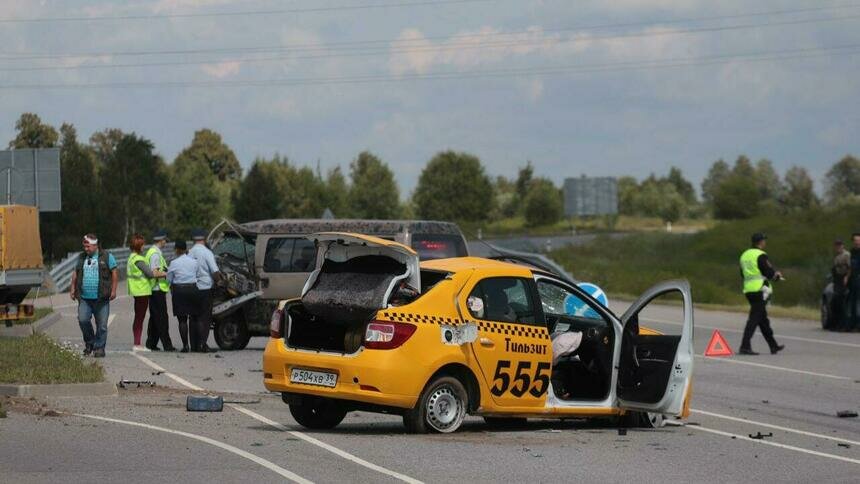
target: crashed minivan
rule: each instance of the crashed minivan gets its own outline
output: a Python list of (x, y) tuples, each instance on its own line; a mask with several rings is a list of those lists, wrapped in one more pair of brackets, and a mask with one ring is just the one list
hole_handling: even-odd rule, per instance
[[(483, 416), (489, 424), (510, 424), (530, 418), (615, 417), (640, 426), (661, 426), (665, 419), (688, 416), (693, 364), (693, 309), (689, 284), (685, 281), (666, 281), (651, 288), (619, 318), (582, 289), (555, 274), (525, 265), (473, 256), (420, 261), (417, 251), (404, 244), (361, 234), (327, 232), (306, 237), (316, 247), (313, 269), (298, 297), (282, 301), (271, 317), (270, 338), (263, 354), (263, 383), (268, 391), (279, 392), (298, 424), (313, 429), (335, 428), (351, 410), (401, 414), (409, 432), (451, 432), (459, 428), (467, 414)], [(682, 302), (679, 334), (664, 334), (639, 326), (639, 313), (654, 300), (670, 293)], [(555, 343), (562, 340), (571, 341), (560, 351)]]
[(307, 219), (274, 219), (237, 224), (225, 220), (210, 231), (208, 242), (226, 279), (226, 283), (215, 290), (213, 312), (213, 334), (218, 347), (224, 350), (237, 350), (245, 348), (252, 336), (269, 336), (269, 318), (279, 301), (299, 296), (314, 267), (316, 251), (314, 243), (305, 237), (310, 234), (329, 231), (360, 232), (409, 246), (424, 260), (467, 256), (468, 248), (465, 238), (456, 224), (450, 222), (410, 220)]

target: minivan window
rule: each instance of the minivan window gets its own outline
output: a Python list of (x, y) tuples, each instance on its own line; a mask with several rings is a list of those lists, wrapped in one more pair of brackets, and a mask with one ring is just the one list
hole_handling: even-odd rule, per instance
[(274, 273), (299, 272), (309, 272), (313, 270), (315, 259), (315, 247), (312, 241), (302, 238), (295, 238), (280, 237), (268, 239), (266, 246), (266, 250), (263, 267), (265, 272)]
[(462, 237), (454, 234), (424, 234), (416, 233), (412, 235), (411, 246), (418, 254), (420, 260), (427, 260), (456, 257), (463, 257), (468, 255), (464, 241)]

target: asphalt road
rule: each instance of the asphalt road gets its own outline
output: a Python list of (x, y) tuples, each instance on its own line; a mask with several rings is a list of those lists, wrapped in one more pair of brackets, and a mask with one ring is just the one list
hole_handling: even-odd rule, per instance
[[(121, 390), (117, 397), (49, 399), (46, 404), (61, 413), (56, 418), (12, 411), (9, 418), (0, 421), (0, 482), (169, 481), (185, 482), (376, 481), (473, 482), (564, 481), (711, 482), (856, 482), (860, 467), (860, 418), (837, 418), (837, 410), (860, 410), (860, 334), (823, 333), (813, 321), (773, 319), (778, 339), (788, 347), (781, 354), (715, 359), (695, 358), (693, 412), (686, 425), (619, 433), (617, 429), (599, 421), (531, 421), (526, 428), (514, 431), (491, 431), (477, 418), (471, 418), (460, 432), (452, 435), (406, 435), (399, 417), (354, 412), (334, 431), (312, 432), (298, 427), (279, 398), (264, 391), (259, 370), (264, 338), (254, 338), (246, 351), (199, 355), (152, 353), (131, 355), (131, 300), (122, 297), (113, 304), (107, 357), (103, 360), (109, 380), (130, 379), (154, 380), (156, 388)], [(710, 311), (696, 311), (695, 352), (701, 356), (714, 328), (718, 328), (737, 350), (745, 315)], [(227, 393), (231, 403), (222, 413), (189, 413), (184, 410), (185, 395), (196, 388)], [(80, 345), (80, 335), (69, 299), (54, 298), (53, 304), (64, 316), (48, 333), (62, 342)], [(669, 305), (648, 308), (641, 323), (668, 332), (679, 331), (680, 309)], [(767, 349), (759, 334), (752, 345), (761, 351)], [(756, 441), (747, 436), (759, 432), (773, 435)]]

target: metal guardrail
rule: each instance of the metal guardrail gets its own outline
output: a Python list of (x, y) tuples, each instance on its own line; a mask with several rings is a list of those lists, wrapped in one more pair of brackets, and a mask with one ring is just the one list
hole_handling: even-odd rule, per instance
[[(49, 288), (54, 294), (68, 291), (70, 289), (71, 279), (77, 261), (80, 256), (81, 252), (69, 253), (66, 258), (52, 267), (49, 273), (50, 277)], [(126, 248), (115, 248), (106, 250), (113, 255), (116, 260), (121, 279), (125, 279), (127, 262), (130, 255), (130, 249)], [(169, 261), (175, 256), (174, 243), (171, 242), (166, 244), (162, 251), (165, 258)]]

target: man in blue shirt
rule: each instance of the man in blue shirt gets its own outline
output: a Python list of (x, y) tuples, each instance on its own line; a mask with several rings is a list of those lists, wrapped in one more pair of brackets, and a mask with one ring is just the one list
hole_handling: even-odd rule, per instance
[(198, 315), (192, 317), (191, 324), (197, 328), (199, 347), (192, 347), (192, 351), (206, 352), (213, 352), (207, 344), (212, 317), (212, 291), (214, 283), (222, 278), (213, 253), (206, 245), (206, 232), (201, 229), (197, 229), (192, 232), (193, 245), (188, 254), (198, 262), (197, 284), (200, 307)]
[[(86, 234), (83, 239), (83, 252), (80, 256), (71, 280), (70, 297), (78, 302), (78, 318), (85, 345), (84, 354), (88, 356), (91, 352), (94, 357), (104, 357), (107, 334), (107, 326), (110, 308), (110, 301), (115, 300), (118, 281), (117, 264), (113, 255), (105, 251), (100, 251), (96, 234)], [(91, 321), (95, 318), (95, 331)]]

